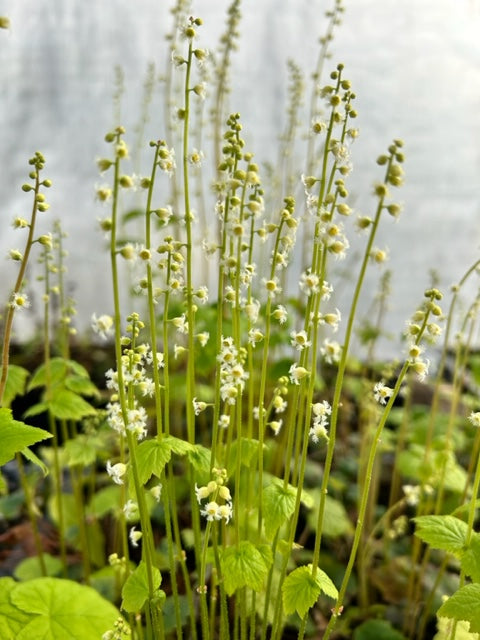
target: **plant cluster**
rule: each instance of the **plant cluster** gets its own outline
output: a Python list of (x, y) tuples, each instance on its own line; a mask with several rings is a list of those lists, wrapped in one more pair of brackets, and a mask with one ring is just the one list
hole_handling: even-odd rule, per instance
[[(5, 544), (15, 529), (28, 531), (34, 548), (1, 579), (0, 631), (3, 638), (206, 639), (355, 638), (425, 638), (438, 623), (436, 639), (473, 638), (480, 632), (480, 533), (475, 531), (479, 483), (480, 418), (474, 394), (480, 361), (471, 348), (475, 337), (478, 299), (462, 316), (460, 330), (453, 336), (462, 285), (479, 270), (476, 262), (454, 289), (449, 310), (442, 309), (442, 294), (433, 282), (406, 324), (400, 360), (388, 364), (373, 356), (378, 339), (382, 336), (389, 272), (382, 274), (376, 309), (365, 323), (358, 315), (367, 269), (384, 268), (389, 252), (376, 241), (379, 224), (400, 223), (402, 209), (395, 195), (404, 180), (404, 143), (395, 138), (378, 158), (370, 215), (360, 214), (349, 204), (348, 177), (353, 168), (352, 146), (358, 133), (354, 91), (343, 64), (334, 65), (326, 83), (321, 77), (343, 8), (339, 0), (329, 12), (313, 81), (302, 167), (296, 156), (306, 82), (300, 69), (291, 60), (286, 129), (281, 137), (277, 170), (259, 165), (245, 138), (240, 114), (226, 112), (231, 54), (235, 47), (240, 17), (238, 0), (230, 4), (226, 31), (215, 56), (197, 44), (202, 19), (190, 16), (189, 2), (179, 0), (172, 11), (175, 26), (168, 38), (171, 60), (162, 81), (166, 107), (160, 138), (149, 141), (149, 174), (136, 174), (127, 132), (120, 123), (105, 134), (105, 154), (96, 161), (104, 182), (95, 187), (111, 273), (111, 305), (92, 314), (92, 345), (104, 344), (113, 361), (102, 382), (92, 380), (88, 367), (72, 356), (74, 305), (65, 297), (64, 232), (57, 221), (48, 235), (37, 235), (36, 219), (47, 211), (45, 159), (37, 152), (30, 161), (29, 181), (21, 188), (32, 197), (30, 218), (15, 217), (14, 227), (27, 235), (24, 250), (9, 251), (20, 270), (5, 308), (0, 386), (1, 512), (9, 527), (0, 536)], [(27, 262), (38, 245), (43, 299), (42, 362), (33, 372), (10, 359), (14, 316), (29, 309)], [(362, 235), (363, 249), (350, 274), (353, 285), (350, 303), (339, 310), (335, 302), (343, 281), (338, 265), (348, 255), (352, 234)], [(449, 398), (444, 397), (445, 370), (454, 357)], [(363, 360), (351, 350), (356, 336), (367, 350)], [(20, 417), (16, 408), (25, 394), (33, 401)], [(439, 357), (432, 383), (427, 381), (433, 358)], [(429, 394), (428, 407), (417, 401), (421, 391)], [(146, 86), (146, 106), (153, 89), (151, 77)], [(47, 525), (56, 533), (54, 543), (45, 533)]]

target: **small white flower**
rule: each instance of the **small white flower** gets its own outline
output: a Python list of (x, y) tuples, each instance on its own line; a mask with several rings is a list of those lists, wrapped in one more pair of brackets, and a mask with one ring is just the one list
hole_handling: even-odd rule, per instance
[(116, 463), (115, 465), (111, 465), (111, 461), (107, 461), (106, 468), (108, 474), (112, 479), (115, 483), (120, 485), (123, 484), (123, 479), (122, 479), (126, 472), (127, 468), (125, 464), (121, 463)]
[(162, 489), (163, 488), (161, 483), (158, 484), (150, 488), (150, 492), (154, 499), (158, 502), (160, 501)]
[(131, 543), (133, 547), (138, 547), (138, 543), (139, 541), (142, 537), (142, 533), (141, 531), (137, 531), (135, 527), (132, 527), (129, 533), (129, 538)]
[(113, 326), (113, 319), (111, 316), (104, 314), (98, 317), (93, 313), (91, 320), (91, 324), (93, 331), (97, 334), (102, 338), (105, 339), (111, 334)]
[(179, 333), (186, 334), (188, 333), (188, 321), (186, 320), (186, 316), (184, 312), (181, 316), (173, 318), (172, 322)]
[(291, 340), (291, 344), (297, 349), (295, 350), (301, 351), (311, 345), (311, 341), (307, 340), (309, 339), (305, 330), (302, 330), (298, 332), (292, 331), (290, 334)]
[(331, 364), (339, 363), (338, 362), (340, 358), (341, 350), (341, 346), (338, 342), (334, 341), (330, 341), (329, 339), (325, 339), (323, 345), (323, 346), (320, 350), (325, 359), (326, 363)]
[(285, 412), (286, 409), (288, 404), (286, 400), (280, 395), (275, 395), (272, 402), (275, 413), (281, 413)]
[(207, 408), (207, 403), (203, 402), (204, 401), (199, 401), (194, 397), (192, 401), (193, 406), (195, 415), (198, 415)]
[(373, 390), (374, 394), (375, 400), (381, 404), (386, 405), (387, 401), (393, 394), (393, 389), (387, 386), (382, 381), (377, 383), (376, 383)]
[(228, 427), (230, 423), (230, 416), (229, 416), (225, 414), (221, 414), (219, 417), (218, 424), (220, 428), (228, 428)]
[(223, 518), (226, 522), (227, 525), (233, 515), (233, 511), (231, 502), (228, 502), (223, 505), (219, 505), (217, 512), (216, 519), (221, 519)]
[(199, 342), (202, 347), (205, 347), (208, 342), (210, 336), (209, 332), (205, 331), (200, 333), (196, 336)]
[(316, 418), (321, 418), (324, 416), (331, 415), (332, 408), (328, 401), (324, 400), (325, 401), (314, 403), (312, 405), (312, 412)]
[(288, 316), (288, 313), (286, 309), (283, 305), (278, 305), (274, 311), (273, 310), (272, 315), (280, 324), (284, 324), (287, 320)]
[(328, 436), (328, 432), (326, 427), (326, 423), (322, 421), (318, 422), (315, 422), (309, 431), (309, 435), (314, 443), (318, 443), (321, 440), (325, 440), (328, 442), (329, 438)]
[(222, 516), (219, 512), (219, 506), (215, 500), (206, 504), (204, 509), (200, 513), (206, 517), (208, 521), (218, 520), (222, 518)]
[(195, 166), (199, 167), (202, 163), (204, 158), (204, 154), (203, 151), (199, 151), (195, 147), (189, 155), (188, 158), (189, 163)]
[(411, 506), (416, 506), (419, 502), (420, 497), (421, 493), (421, 487), (417, 485), (417, 486), (407, 484), (402, 486), (402, 489), (404, 493), (407, 504)]
[(295, 363), (290, 366), (289, 373), (290, 380), (292, 384), (299, 385), (301, 380), (309, 375), (309, 373), (303, 366), (299, 366), (299, 365)]
[(430, 362), (428, 359), (424, 360), (416, 359), (410, 365), (414, 371), (417, 375), (419, 380), (422, 381), (425, 379), (428, 374)]
[(272, 421), (268, 424), (273, 431), (276, 437), (279, 433), (281, 429), (283, 422), (282, 418), (281, 420)]
[(28, 297), (26, 293), (15, 292), (12, 296), (9, 305), (12, 309), (17, 310), (22, 310), (27, 308), (31, 305)]
[(138, 516), (138, 504), (133, 501), (134, 500), (129, 499), (125, 505), (124, 504), (123, 510), (126, 520), (128, 521), (136, 519)]
[(472, 424), (475, 427), (480, 427), (480, 412), (474, 412), (472, 411), (469, 416), (468, 419)]

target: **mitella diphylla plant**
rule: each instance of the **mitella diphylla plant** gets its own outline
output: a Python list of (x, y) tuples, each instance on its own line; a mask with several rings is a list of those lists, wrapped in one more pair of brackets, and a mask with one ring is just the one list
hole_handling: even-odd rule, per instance
[[(454, 290), (451, 307), (444, 313), (437, 285), (426, 288), (423, 302), (407, 323), (399, 363), (378, 362), (371, 355), (382, 332), (383, 311), (358, 331), (367, 270), (384, 268), (394, 250), (379, 244), (378, 226), (401, 221), (402, 208), (395, 196), (404, 179), (404, 144), (397, 137), (378, 158), (370, 214), (355, 211), (348, 186), (358, 134), (356, 96), (343, 64), (335, 65), (325, 84), (321, 71), (344, 6), (334, 1), (315, 72), (308, 117), (303, 114), (305, 83), (301, 69), (291, 60), (286, 126), (281, 139), (277, 171), (262, 164), (250, 149), (241, 114), (226, 112), (231, 54), (238, 40), (239, 0), (230, 4), (226, 31), (216, 54), (200, 44), (202, 19), (191, 16), (190, 3), (180, 0), (173, 9), (168, 62), (161, 84), (166, 104), (163, 123), (153, 123), (157, 136), (147, 144), (149, 171), (140, 175), (137, 148), (123, 124), (112, 126), (97, 164), (101, 179), (95, 187), (100, 229), (106, 240), (111, 276), (111, 301), (91, 314), (92, 348), (114, 354), (97, 391), (86, 368), (71, 358), (73, 306), (64, 299), (62, 230), (37, 235), (35, 217), (46, 209), (43, 155), (35, 154), (26, 191), (34, 196), (31, 220), (16, 217), (14, 227), (28, 230), (27, 248), (8, 252), (21, 269), (7, 303), (2, 364), (0, 426), (6, 444), (2, 464), (15, 456), (36, 551), (35, 565), (22, 561), (12, 577), (0, 579), (3, 597), (0, 619), (12, 637), (68, 629), (72, 638), (197, 639), (397, 637), (422, 639), (438, 613), (438, 640), (454, 637), (455, 624), (467, 633), (480, 631), (478, 618), (466, 604), (478, 598), (478, 535), (474, 529), (479, 481), (480, 412), (463, 385), (473, 339), (477, 305), (472, 303), (456, 339), (454, 376), (448, 416), (442, 407), (442, 379), (459, 292), (479, 265), (470, 268)], [(28, 254), (36, 242), (41, 249), (44, 363), (32, 374), (8, 362), (14, 311), (31, 309), (25, 283)], [(10, 404), (27, 389), (41, 396), (25, 417), (44, 420), (45, 430), (14, 420)], [(44, 548), (39, 512), (58, 529), (59, 558)], [(433, 397), (428, 411), (414, 404), (417, 389), (429, 388)], [(351, 297), (346, 303), (342, 272), (347, 259), (352, 282)], [(363, 363), (352, 346), (359, 335), (368, 351)], [(46, 475), (41, 483), (22, 462), (22, 455)], [(439, 339), (444, 339), (437, 379), (428, 381), (437, 359)], [(149, 71), (144, 104), (152, 98), (156, 74)], [(27, 448), (51, 436), (52, 448)], [(382, 273), (381, 305), (385, 305), (387, 275)], [(56, 306), (62, 307), (60, 322), (51, 321)], [(455, 428), (466, 407), (462, 429)], [(1, 497), (1, 509), (14, 509)], [(303, 140), (305, 157), (296, 157)], [(439, 595), (451, 596), (440, 607)], [(403, 599), (394, 601), (400, 584)]]

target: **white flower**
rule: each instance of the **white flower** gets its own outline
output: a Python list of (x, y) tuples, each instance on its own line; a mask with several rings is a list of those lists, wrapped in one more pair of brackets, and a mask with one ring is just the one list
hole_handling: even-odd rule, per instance
[(28, 296), (24, 293), (14, 292), (11, 298), (9, 305), (12, 309), (17, 310), (22, 310), (30, 306), (30, 302)]
[(123, 479), (122, 479), (126, 472), (127, 468), (125, 464), (121, 463), (116, 463), (115, 465), (111, 465), (111, 463), (108, 459), (106, 466), (106, 469), (109, 476), (113, 479), (114, 483), (119, 484), (119, 485), (123, 484)]
[(158, 484), (150, 488), (150, 492), (154, 499), (158, 502), (160, 501), (162, 489), (163, 488), (161, 483)]
[(162, 146), (159, 152), (159, 162), (158, 162), (160, 169), (166, 173), (169, 177), (173, 176), (176, 166), (175, 155), (175, 151), (173, 148), (169, 149), (165, 146)]
[(480, 412), (474, 412), (472, 411), (468, 418), (468, 419), (472, 424), (475, 427), (480, 427)]
[(287, 320), (288, 316), (288, 313), (286, 309), (283, 305), (278, 305), (274, 311), (273, 310), (272, 315), (280, 324), (284, 324)]
[(325, 421), (321, 421), (319, 422), (315, 422), (309, 431), (309, 435), (314, 443), (318, 443), (321, 439), (328, 441), (329, 439)]
[(309, 296), (314, 293), (318, 292), (319, 288), (319, 279), (318, 275), (310, 272), (310, 269), (301, 274), (299, 285), (301, 290)]
[(201, 166), (202, 163), (204, 158), (204, 154), (203, 151), (198, 151), (195, 147), (189, 155), (188, 158), (189, 163), (195, 166)]
[(277, 293), (280, 293), (282, 289), (279, 285), (278, 279), (276, 276), (271, 279), (267, 279), (263, 278), (262, 281), (268, 294), (269, 298), (274, 299)]
[(283, 413), (286, 409), (288, 404), (286, 400), (281, 396), (279, 395), (275, 395), (272, 402), (275, 413)]
[(123, 510), (125, 517), (127, 521), (132, 520), (138, 517), (138, 504), (133, 501), (134, 500), (129, 499), (125, 505), (124, 504)]
[(105, 314), (98, 317), (93, 313), (91, 320), (91, 324), (93, 331), (101, 337), (101, 338), (105, 339), (111, 334), (113, 325), (113, 318), (110, 316)]
[(394, 390), (386, 385), (382, 381), (377, 383), (376, 383), (373, 390), (374, 394), (375, 400), (381, 404), (386, 405), (387, 401), (392, 395)]
[(219, 505), (217, 512), (216, 519), (221, 519), (223, 518), (226, 522), (227, 525), (233, 515), (233, 511), (231, 502), (228, 502), (223, 505)]
[(147, 415), (146, 411), (144, 407), (139, 407), (128, 410), (127, 415), (128, 422), (127, 429), (136, 435), (138, 440), (142, 439), (146, 436), (147, 432), (146, 423), (147, 425)]
[(138, 543), (139, 541), (142, 537), (142, 532), (140, 531), (136, 531), (136, 527), (132, 527), (129, 533), (130, 543), (131, 541), (132, 546), (137, 547), (138, 547)]
[(421, 487), (417, 485), (418, 486), (410, 485), (402, 485), (402, 489), (404, 493), (407, 504), (411, 506), (416, 506), (419, 502), (420, 497), (421, 493)]
[(331, 364), (339, 363), (338, 362), (340, 358), (341, 351), (341, 347), (339, 343), (335, 341), (330, 341), (329, 339), (325, 339), (323, 345), (323, 346), (320, 350), (325, 359), (326, 363)]
[(199, 342), (202, 347), (205, 347), (208, 341), (210, 336), (209, 332), (205, 331), (200, 333), (196, 336)]
[(199, 401), (194, 397), (192, 401), (193, 406), (195, 415), (199, 415), (200, 413), (206, 409), (207, 405), (208, 404), (202, 401)]
[(298, 385), (300, 384), (300, 380), (304, 378), (310, 374), (303, 366), (299, 366), (299, 365), (295, 363), (291, 365), (289, 371), (289, 375), (291, 383)]
[(219, 512), (219, 506), (215, 500), (206, 504), (204, 509), (200, 513), (206, 517), (208, 521), (218, 520), (222, 518), (222, 516)]
[(305, 330), (302, 330), (298, 332), (292, 331), (290, 334), (291, 340), (291, 344), (299, 351), (301, 351), (307, 347), (311, 345), (311, 341), (308, 340), (307, 334)]
[(268, 424), (273, 431), (275, 436), (277, 436), (281, 429), (283, 422), (282, 418), (281, 420), (272, 421)]
[(332, 408), (328, 401), (324, 400), (325, 401), (314, 403), (312, 405), (312, 412), (316, 418), (320, 418), (324, 416), (331, 415)]
[(188, 333), (188, 321), (186, 320), (186, 316), (184, 312), (181, 316), (173, 318), (172, 322), (176, 328), (179, 333), (186, 334)]
[(228, 428), (228, 427), (230, 423), (230, 416), (229, 416), (225, 414), (221, 414), (219, 417), (218, 423), (219, 427), (224, 428)]
[(424, 360), (417, 359), (412, 361), (410, 365), (414, 371), (417, 375), (419, 380), (423, 381), (428, 374), (430, 362), (428, 359)]

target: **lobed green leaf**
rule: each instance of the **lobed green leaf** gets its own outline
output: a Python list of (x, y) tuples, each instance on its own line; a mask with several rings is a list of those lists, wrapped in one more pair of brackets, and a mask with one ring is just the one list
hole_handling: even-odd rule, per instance
[[(9, 605), (4, 608), (3, 612), (8, 624), (18, 629), (14, 640), (30, 640), (35, 637), (44, 640), (91, 640), (91, 638), (100, 638), (104, 632), (113, 627), (114, 622), (119, 616), (119, 611), (109, 602), (100, 596), (93, 588), (68, 580), (46, 577), (8, 586)], [(22, 620), (21, 628), (16, 627), (16, 620)]]
[(236, 590), (245, 586), (257, 591), (262, 590), (265, 579), (268, 573), (269, 567), (268, 559), (262, 547), (262, 552), (249, 541), (243, 541), (236, 545), (226, 548), (223, 552), (221, 559), (222, 571), (224, 578), (225, 591), (228, 595), (232, 595)]
[[(150, 595), (147, 566), (143, 560), (127, 579), (122, 590), (122, 603), (121, 608), (130, 613), (135, 613), (140, 611)], [(156, 591), (160, 587), (161, 581), (161, 574), (157, 567), (152, 567), (152, 573), (153, 587)]]
[(427, 515), (413, 518), (416, 525), (416, 529), (415, 534), (422, 540), (427, 543), (432, 547), (438, 549), (442, 549), (460, 557), (464, 550), (467, 532), (467, 524), (463, 521), (451, 515)]
[(7, 408), (0, 408), (0, 440), (1, 444), (0, 453), (0, 466), (12, 459), (16, 453), (21, 451), (27, 447), (53, 436), (49, 433), (42, 429), (28, 425), (22, 422), (13, 419), (11, 410)]
[(436, 614), (440, 617), (444, 617), (453, 619), (459, 621), (467, 621), (470, 625), (470, 632), (475, 633), (480, 633), (480, 583), (472, 583), (461, 588), (452, 595), (440, 608)]
[[(8, 367), (8, 373), (2, 402), (4, 407), (9, 407), (16, 396), (25, 394), (26, 383), (29, 373), (26, 369), (17, 365), (11, 364)], [(0, 365), (0, 375), (2, 370)]]
[(326, 595), (334, 599), (338, 598), (338, 592), (335, 586), (326, 573), (318, 568), (315, 577), (312, 574), (312, 565), (299, 567), (287, 576), (282, 586), (283, 604), (285, 612), (288, 615), (296, 611), (302, 619), (307, 612), (316, 603), (322, 591)]
[(145, 484), (153, 474), (160, 477), (166, 465), (169, 461), (171, 457), (172, 448), (170, 443), (165, 439), (160, 441), (156, 439), (143, 441), (138, 447), (136, 454), (140, 483)]

